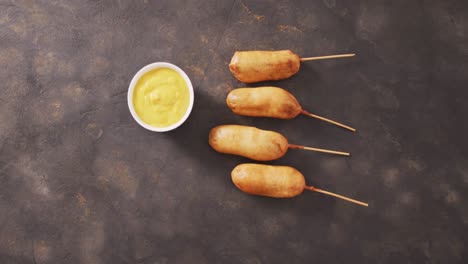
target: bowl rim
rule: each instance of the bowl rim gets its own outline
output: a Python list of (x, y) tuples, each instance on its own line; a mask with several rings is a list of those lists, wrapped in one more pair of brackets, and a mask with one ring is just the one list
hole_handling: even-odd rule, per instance
[[(173, 130), (182, 125), (188, 118), (192, 110), (194, 102), (194, 92), (192, 84), (189, 78), (185, 72), (177, 66), (171, 63), (165, 62), (155, 62), (145, 66), (138, 71), (134, 76), (131, 81), (128, 89), (127, 98), (128, 106), (131, 114), (134, 120), (141, 126), (148, 130), (156, 132), (165, 132)], [(141, 119), (136, 112), (133, 103), (133, 97), (135, 86), (140, 77), (151, 70), (159, 69), (162, 68), (168, 68), (174, 70), (182, 76), (188, 87), (189, 91), (189, 105), (184, 116), (176, 123), (166, 127), (155, 127), (145, 123)]]

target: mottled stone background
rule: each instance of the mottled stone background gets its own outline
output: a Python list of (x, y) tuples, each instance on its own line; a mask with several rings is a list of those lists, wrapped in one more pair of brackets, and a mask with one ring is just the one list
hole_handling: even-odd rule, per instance
[[(367, 263), (468, 263), (468, 121), (468, 2), (439, 0), (359, 1), (334, 0), (312, 1), (264, 0), (196, 1), (0, 0), (0, 263)], [(290, 200), (278, 200), (246, 195), (237, 190), (230, 181), (230, 170), (245, 159), (216, 153), (207, 145), (207, 133), (212, 126), (226, 123), (239, 123), (282, 132), (294, 143), (350, 151), (354, 156), (346, 158), (301, 151), (291, 151), (282, 159), (272, 163), (293, 165), (305, 174), (308, 183), (370, 202), (370, 208), (365, 208), (310, 192)], [(289, 80), (267, 83), (288, 88), (308, 110), (351, 124), (360, 130), (357, 135), (305, 116), (288, 121), (234, 116), (224, 104), (225, 96), (230, 89), (244, 85), (232, 78), (227, 66), (234, 51), (249, 49), (291, 49), (304, 56), (357, 52), (356, 58), (304, 63), (299, 73)], [(146, 131), (133, 121), (127, 108), (126, 93), (131, 77), (143, 66), (154, 61), (169, 61), (182, 67), (192, 79), (196, 95), (194, 109), (187, 123), (173, 132), (161, 134)]]

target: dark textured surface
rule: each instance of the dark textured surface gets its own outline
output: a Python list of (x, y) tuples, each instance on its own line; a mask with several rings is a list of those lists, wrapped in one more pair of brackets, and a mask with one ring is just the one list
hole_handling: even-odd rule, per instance
[[(468, 77), (468, 3), (464, 1), (349, 1), (339, 0), (309, 1), (57, 1), (0, 1), (0, 263), (355, 263), (466, 263), (468, 258), (468, 153), (467, 149)], [(245, 159), (215, 153), (207, 144), (208, 131), (212, 126), (225, 123), (247, 124), (282, 132), (294, 143), (351, 151), (354, 156), (345, 158), (295, 150), (273, 164), (293, 165), (305, 174), (308, 183), (370, 202), (368, 209), (314, 193), (306, 193), (295, 199), (277, 200), (246, 195), (238, 191), (230, 181), (230, 170)], [(291, 49), (302, 56), (357, 52), (356, 58), (304, 63), (299, 73), (291, 79), (271, 84), (288, 88), (308, 110), (351, 124), (360, 130), (357, 135), (303, 116), (290, 121), (247, 118), (233, 115), (224, 103), (226, 93), (233, 87), (243, 86), (231, 76), (227, 66), (234, 51), (249, 49)], [(192, 79), (196, 93), (194, 109), (187, 123), (172, 133), (159, 134), (146, 131), (133, 121), (127, 108), (126, 91), (131, 78), (143, 66), (154, 61), (169, 61), (182, 67)]]

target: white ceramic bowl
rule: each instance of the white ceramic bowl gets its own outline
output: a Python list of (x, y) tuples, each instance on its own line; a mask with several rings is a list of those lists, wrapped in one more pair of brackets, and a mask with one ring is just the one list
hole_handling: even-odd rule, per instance
[[(192, 110), (194, 102), (194, 92), (192, 84), (189, 78), (185, 72), (181, 69), (175, 65), (170, 63), (164, 62), (157, 62), (148, 65), (139, 70), (136, 74), (131, 81), (128, 91), (127, 100), (128, 102), (128, 106), (132, 116), (138, 124), (147, 129), (152, 131), (159, 132), (165, 132), (173, 130), (183, 124), (189, 116)], [(178, 122), (170, 126), (166, 127), (154, 127), (150, 125), (143, 122), (137, 114), (134, 108), (133, 99), (134, 89), (137, 82), (141, 77), (141, 76), (149, 71), (154, 70), (161, 68), (168, 68), (174, 70), (181, 75), (187, 84), (189, 91), (189, 105), (185, 114)]]

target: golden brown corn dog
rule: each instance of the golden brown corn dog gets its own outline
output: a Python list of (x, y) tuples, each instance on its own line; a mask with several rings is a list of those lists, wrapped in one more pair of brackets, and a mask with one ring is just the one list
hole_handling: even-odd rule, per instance
[(301, 113), (302, 108), (294, 96), (286, 90), (276, 87), (259, 87), (257, 88), (240, 88), (232, 90), (228, 95), (226, 99), (226, 102), (229, 108), (235, 113), (239, 115), (262, 117), (268, 117), (284, 119), (290, 119), (294, 118)]
[(293, 95), (287, 91), (281, 88), (268, 86), (269, 87), (245, 88), (240, 88), (232, 90), (225, 99), (228, 106), (235, 114), (247, 116), (263, 117), (267, 117), (283, 119), (291, 119), (301, 114), (316, 118), (336, 125), (352, 131), (356, 131), (355, 129), (346, 125), (308, 112), (309, 111), (304, 110)]
[(278, 159), (285, 155), (289, 148), (296, 149), (302, 149), (328, 153), (340, 155), (349, 156), (349, 153), (301, 146), (287, 143), (289, 142), (282, 134), (272, 131), (262, 130), (254, 127), (238, 125), (223, 125), (212, 128), (209, 134), (209, 145), (215, 150), (221, 153), (237, 155), (259, 161), (269, 161)]
[(251, 83), (263, 81), (287, 79), (299, 71), (301, 62), (306, 61), (329, 59), (351, 57), (356, 54), (344, 54), (323, 56), (302, 58), (290, 50), (281, 50), (279, 51), (237, 51), (233, 56), (229, 65), (230, 71), (240, 82)]
[(285, 166), (273, 166), (247, 163), (245, 164), (241, 164), (237, 166), (232, 170), (231, 177), (233, 182), (236, 186), (238, 188), (244, 192), (251, 194), (277, 198), (287, 198), (297, 196), (303, 192), (305, 185), (305, 180), (302, 174), (293, 167)]
[(240, 82), (251, 83), (270, 80), (276, 80), (285, 79), (290, 77), (299, 71), (300, 67), (300, 59), (298, 55), (289, 50), (282, 50), (278, 51), (237, 51), (233, 56), (229, 65), (230, 70), (232, 73)]
[(286, 154), (288, 147), (288, 140), (280, 134), (272, 131), (263, 130), (253, 127), (237, 125), (222, 125), (212, 128), (209, 135), (209, 143), (212, 148), (221, 153), (238, 155), (259, 161), (266, 161), (278, 159)]
[(305, 189), (326, 194), (354, 203), (364, 206), (368, 206), (368, 204), (330, 192), (306, 185), (304, 175), (293, 167), (285, 166), (276, 166), (246, 163), (236, 166), (231, 173), (231, 178), (235, 186), (242, 191), (249, 194), (278, 198), (290, 198), (300, 195)]

